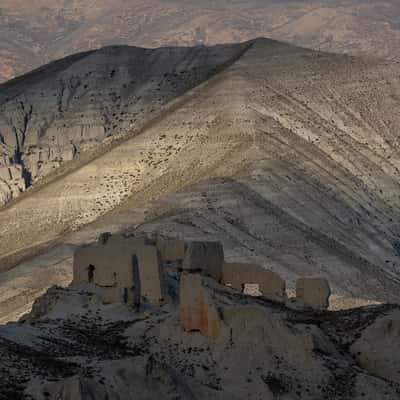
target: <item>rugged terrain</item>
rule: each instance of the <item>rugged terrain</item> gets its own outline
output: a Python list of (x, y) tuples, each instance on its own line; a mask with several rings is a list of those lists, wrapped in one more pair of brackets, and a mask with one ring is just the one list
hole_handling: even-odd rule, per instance
[[(335, 294), (343, 299), (356, 298), (360, 301), (399, 302), (399, 220), (399, 155), (397, 149), (399, 118), (399, 67), (397, 63), (313, 51), (265, 39), (259, 39), (244, 44), (212, 48), (144, 50), (114, 47), (52, 64), (35, 73), (3, 85), (4, 93), (15, 93), (15, 99), (3, 100), (3, 121), (15, 120), (16, 98), (37, 98), (36, 85), (43, 85), (49, 110), (58, 109), (59, 97), (49, 95), (60, 89), (59, 76), (72, 76), (80, 83), (78, 94), (88, 82), (87, 93), (71, 98), (66, 113), (53, 113), (52, 128), (41, 135), (36, 129), (47, 115), (38, 104), (31, 102), (36, 121), (25, 136), (25, 143), (36, 143), (33, 153), (41, 153), (40, 146), (52, 147), (52, 131), (56, 142), (71, 138), (77, 151), (74, 157), (44, 177), (0, 211), (1, 319), (5, 321), (14, 318), (27, 309), (34, 298), (52, 284), (68, 284), (71, 276), (71, 257), (76, 246), (93, 240), (103, 231), (134, 230), (159, 230), (173, 235), (222, 240), (230, 260), (253, 261), (278, 272), (290, 282), (300, 275), (320, 274), (329, 278)], [(132, 113), (139, 112), (131, 127), (133, 115), (119, 114), (114, 124), (106, 125), (110, 137), (106, 138), (102, 112), (124, 109), (125, 104)], [(125, 77), (129, 68), (140, 82), (138, 89), (145, 100), (142, 107), (135, 87), (127, 91)], [(169, 74), (173, 77), (184, 75), (191, 70), (192, 80), (177, 79), (178, 91), (170, 89)], [(109, 53), (130, 60), (113, 74), (113, 57), (106, 57)], [(146, 69), (157, 73), (144, 76), (135, 66), (144, 62), (151, 64)], [(29, 156), (29, 146), (19, 150), (20, 160), (13, 159), (14, 165)], [(176, 54), (177, 64), (173, 66), (162, 60), (170, 54)], [(92, 120), (101, 122), (94, 131), (82, 129)], [(99, 80), (90, 80), (86, 74), (99, 69)], [(107, 97), (111, 86), (117, 103)], [(49, 158), (37, 170), (55, 162)], [(196, 75), (189, 66), (202, 66)]]
[(94, 52), (78, 54), (56, 62), (42, 69), (0, 86), (0, 206), (15, 198), (28, 187), (65, 163), (103, 143), (107, 143), (136, 128), (154, 114), (167, 102), (211, 76), (217, 69), (234, 60), (247, 47), (246, 45), (187, 48), (168, 48), (153, 50), (125, 47), (110, 47)]
[(221, 321), (218, 335), (212, 337), (196, 331), (188, 332), (182, 329), (182, 315), (179, 311), (180, 303), (184, 301), (178, 288), (182, 281), (176, 265), (170, 263), (163, 266), (168, 275), (168, 297), (160, 307), (144, 303), (138, 310), (122, 304), (103, 305), (92, 285), (74, 286), (67, 289), (53, 288), (45, 295), (36, 301), (31, 314), (26, 316), (19, 322), (0, 327), (0, 399), (45, 399), (80, 400), (105, 398), (113, 400), (161, 398), (166, 399), (324, 399), (328, 400), (369, 399), (394, 400), (400, 398), (398, 343), (400, 310), (398, 306), (378, 306), (335, 312), (305, 310), (296, 312), (282, 304), (243, 295), (217, 283), (210, 278), (202, 278), (213, 307), (217, 307)]
[[(0, 324), (0, 373), (0, 399), (52, 399), (75, 400), (92, 398), (239, 399), (371, 399), (395, 400), (400, 398), (399, 353), (400, 312), (399, 235), (399, 141), (400, 64), (390, 61), (320, 52), (265, 39), (256, 39), (241, 44), (151, 49), (114, 46), (69, 56), (0, 86), (0, 254)], [(183, 330), (179, 289), (182, 266), (166, 262), (161, 270), (168, 275), (168, 296), (160, 308), (143, 302), (140, 308), (103, 304), (92, 283), (71, 286), (73, 253), (79, 246), (96, 241), (100, 233), (121, 231), (137, 235), (154, 233), (191, 240), (218, 240), (223, 243), (226, 262), (253, 262), (278, 273), (286, 280), (289, 295), (298, 276), (318, 275), (328, 278), (333, 292), (330, 311), (294, 310), (287, 301), (279, 303), (244, 295), (207, 278), (201, 278), (221, 327), (215, 338)]]
[(209, 44), (246, 41), (255, 37), (266, 36), (308, 47), (336, 52), (349, 52), (353, 54), (366, 54), (398, 59), (398, 50), (400, 37), (399, 4), (394, 0), (377, 1), (337, 0), (310, 1), (286, 0), (185, 1), (181, 0), (136, 0), (132, 1), (116, 0), (111, 3), (103, 0), (50, 0), (2, 0), (0, 7), (0, 81), (4, 81), (58, 58), (81, 51), (85, 51), (112, 44), (123, 44), (156, 47), (167, 45), (184, 45)]

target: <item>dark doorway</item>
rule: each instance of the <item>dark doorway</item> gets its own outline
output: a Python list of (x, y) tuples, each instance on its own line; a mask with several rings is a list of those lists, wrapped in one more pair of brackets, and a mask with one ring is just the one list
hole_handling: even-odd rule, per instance
[(90, 264), (88, 267), (88, 282), (91, 283), (93, 282), (94, 276), (94, 272), (95, 268), (94, 266)]

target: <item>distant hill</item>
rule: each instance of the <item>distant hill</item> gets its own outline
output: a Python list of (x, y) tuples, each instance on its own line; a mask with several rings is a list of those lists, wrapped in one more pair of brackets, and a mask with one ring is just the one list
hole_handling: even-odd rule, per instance
[(400, 4), (394, 0), (375, 1), (339, 0), (308, 1), (288, 0), (183, 1), (143, 0), (88, 1), (84, 0), (65, 1), (57, 0), (3, 0), (0, 5), (0, 81), (4, 81), (58, 58), (81, 51), (90, 50), (107, 45), (124, 44), (149, 47), (223, 43), (244, 41), (257, 37), (269, 37), (316, 49), (357, 54), (365, 54), (393, 59), (399, 57), (400, 31)]

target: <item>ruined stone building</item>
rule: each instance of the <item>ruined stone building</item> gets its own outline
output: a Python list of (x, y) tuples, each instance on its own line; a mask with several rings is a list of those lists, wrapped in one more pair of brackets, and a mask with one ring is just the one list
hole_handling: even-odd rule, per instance
[(157, 235), (155, 241), (156, 241), (156, 245), (160, 253), (161, 258), (163, 262), (182, 262), (185, 256), (186, 247), (186, 243), (182, 240), (177, 238), (164, 238)]
[(138, 306), (143, 302), (160, 305), (165, 301), (170, 284), (167, 277), (172, 268), (175, 281), (179, 287), (176, 294), (179, 303), (181, 327), (186, 331), (198, 331), (207, 337), (217, 338), (224, 324), (223, 319), (213, 301), (214, 291), (210, 287), (210, 282), (214, 282), (211, 286), (225, 285), (226, 289), (245, 293), (245, 285), (256, 285), (261, 296), (266, 299), (299, 308), (308, 308), (318, 310), (326, 309), (329, 305), (330, 288), (327, 280), (319, 277), (301, 278), (296, 283), (296, 297), (288, 300), (286, 293), (286, 282), (279, 275), (256, 264), (242, 263), (227, 263), (224, 258), (223, 245), (218, 242), (196, 241), (188, 242), (175, 238), (162, 238), (157, 235), (153, 239), (104, 233), (96, 243), (80, 248), (75, 252), (73, 285), (91, 284), (104, 303), (123, 303)]
[(329, 308), (329, 298), (331, 294), (331, 290), (328, 282), (326, 279), (318, 277), (311, 277), (307, 278), (301, 278), (297, 280), (296, 285), (296, 300), (301, 303), (302, 306), (319, 310), (323, 310)]
[(275, 273), (273, 271), (267, 270), (258, 265), (245, 263), (223, 263), (223, 280), (225, 284), (239, 291), (244, 291), (246, 284), (253, 284), (257, 285), (262, 296), (271, 300), (280, 301), (285, 301), (286, 297), (286, 287), (285, 280)]
[(74, 274), (73, 281), (74, 285), (82, 283), (94, 284), (98, 289), (100, 295), (105, 303), (112, 303), (121, 302), (138, 305), (143, 298), (154, 304), (160, 304), (164, 298), (164, 281), (161, 266), (160, 254), (155, 243), (145, 238), (127, 237), (120, 235), (107, 236), (103, 234), (97, 243), (80, 248), (76, 251), (74, 259)]

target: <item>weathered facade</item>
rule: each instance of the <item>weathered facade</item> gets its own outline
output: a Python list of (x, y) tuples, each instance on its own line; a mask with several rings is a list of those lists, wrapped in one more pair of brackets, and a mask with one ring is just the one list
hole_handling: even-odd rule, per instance
[(271, 300), (284, 301), (286, 297), (286, 292), (285, 281), (277, 274), (272, 271), (267, 270), (256, 264), (240, 263), (223, 263), (223, 276), (222, 280), (225, 285), (228, 285), (237, 290), (243, 291), (245, 284), (259, 284), (259, 290), (262, 296)]
[(185, 256), (185, 243), (183, 240), (176, 238), (165, 238), (157, 236), (156, 240), (156, 244), (163, 262), (182, 262)]
[(205, 275), (210, 276), (219, 282), (222, 280), (222, 272), (224, 260), (224, 253), (222, 244), (219, 242), (204, 242), (196, 241), (194, 242), (190, 242), (187, 246), (183, 263), (183, 270), (194, 272), (195, 271), (203, 273)]
[(198, 273), (188, 273), (186, 272), (181, 274), (180, 291), (180, 315), (181, 325), (184, 330), (189, 332), (198, 331), (206, 336), (214, 339), (218, 337), (220, 333), (222, 325), (222, 321), (217, 309), (213, 301), (210, 293), (203, 283), (204, 277)]
[(98, 242), (77, 250), (74, 259), (74, 273), (73, 284), (86, 283), (91, 283), (102, 289), (101, 294), (105, 303), (121, 302), (135, 304), (143, 298), (155, 304), (159, 304), (164, 297), (163, 278), (160, 256), (155, 243), (145, 238), (126, 237), (122, 235), (101, 235)]
[(189, 332), (197, 331), (212, 339), (218, 338), (225, 325), (221, 314), (218, 309), (214, 290), (221, 283), (243, 293), (251, 295), (260, 295), (267, 299), (284, 303), (290, 307), (326, 309), (329, 304), (330, 289), (327, 280), (320, 278), (302, 278), (297, 281), (296, 290), (296, 297), (287, 301), (285, 280), (273, 271), (267, 270), (256, 264), (244, 263), (225, 263), (222, 244), (218, 242), (202, 242), (198, 241), (186, 243), (182, 240), (173, 238), (161, 238), (156, 235), (154, 239), (120, 235), (112, 235), (106, 232), (101, 235), (96, 243), (81, 248), (76, 251), (74, 259), (74, 275), (73, 284), (91, 284), (104, 303), (125, 303), (137, 306), (144, 300), (154, 305), (160, 305), (165, 297), (166, 277), (179, 284), (179, 288), (174, 282), (170, 287), (170, 299), (179, 298), (179, 310), (181, 328)]
[(316, 309), (327, 309), (329, 306), (329, 298), (331, 294), (331, 290), (328, 282), (325, 278), (317, 277), (310, 277), (306, 278), (301, 278), (297, 280), (296, 285), (296, 301), (302, 303), (306, 307)]

